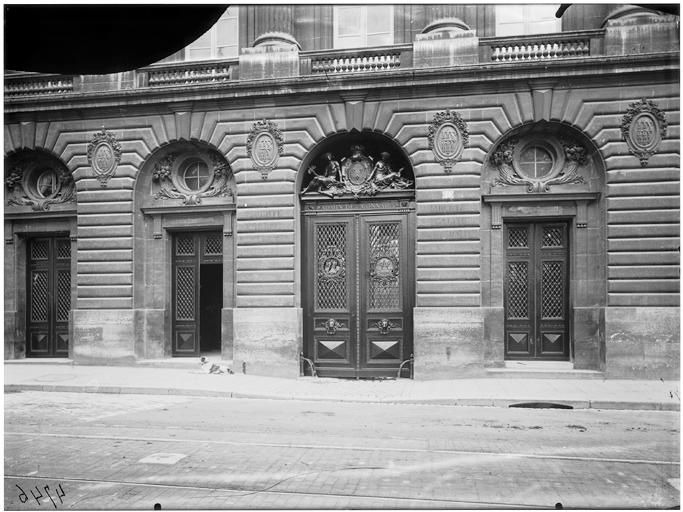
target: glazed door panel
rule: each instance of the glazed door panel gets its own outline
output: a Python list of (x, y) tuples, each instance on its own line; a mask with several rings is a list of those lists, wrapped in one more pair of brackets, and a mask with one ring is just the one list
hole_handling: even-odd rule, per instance
[(319, 375), (343, 377), (395, 377), (400, 363), (410, 356), (412, 303), (410, 299), (411, 288), (408, 273), (407, 215), (384, 215), (356, 214), (306, 217), (306, 238), (304, 266), (305, 347), (307, 356), (313, 360)]
[(27, 330), (27, 357), (68, 357), (69, 335), (69, 314), (71, 307), (71, 243), (68, 237), (51, 237), (49, 238), (33, 238), (28, 240), (27, 249), (28, 253), (27, 284)]
[(505, 355), (507, 359), (533, 359), (566, 360), (569, 356), (568, 319), (568, 234), (567, 223), (549, 223), (506, 224), (504, 237), (506, 250), (504, 288), (505, 328)]
[[(173, 238), (172, 299), (172, 356), (199, 356), (201, 349), (201, 335), (202, 331), (201, 318), (202, 305), (200, 301), (201, 292), (200, 288), (201, 276), (203, 265), (215, 265), (222, 264), (222, 238), (220, 232), (198, 232), (194, 233), (176, 233)], [(222, 286), (215, 289), (222, 294)], [(217, 297), (216, 302), (221, 304), (221, 298)], [(220, 308), (217, 314), (220, 315)]]

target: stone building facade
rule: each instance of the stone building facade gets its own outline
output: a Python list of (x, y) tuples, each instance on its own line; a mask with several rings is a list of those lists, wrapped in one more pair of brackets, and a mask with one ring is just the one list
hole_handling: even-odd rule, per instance
[(500, 36), (502, 11), (494, 6), (390, 6), (389, 44), (372, 44), (370, 34), (356, 48), (336, 48), (346, 37), (337, 21), (345, 13), (332, 6), (238, 6), (238, 56), (189, 61), (181, 57), (130, 72), (101, 76), (61, 76), (5, 72), (5, 153), (5, 358), (68, 357), (79, 363), (118, 364), (212, 353), (253, 374), (295, 377), (313, 367), (323, 376), (446, 378), (490, 376), (514, 362), (544, 362), (568, 373), (592, 370), (610, 378), (677, 378), (679, 374), (679, 17), (633, 7), (573, 5), (553, 33)]

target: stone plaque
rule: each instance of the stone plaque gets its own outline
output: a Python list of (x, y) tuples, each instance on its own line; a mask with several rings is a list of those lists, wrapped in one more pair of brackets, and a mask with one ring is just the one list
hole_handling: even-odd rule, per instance
[(121, 158), (121, 151), (120, 146), (113, 133), (107, 131), (103, 129), (99, 132), (95, 133), (87, 149), (87, 157), (93, 171), (100, 184), (103, 188), (107, 186), (109, 180), (114, 174)]
[(282, 134), (273, 121), (263, 120), (254, 124), (252, 130), (247, 139), (247, 152), (255, 169), (261, 172), (263, 179), (267, 179), (268, 173), (276, 167), (278, 158), (283, 152), (283, 139)]
[(646, 166), (649, 158), (654, 154), (656, 148), (666, 134), (667, 122), (664, 114), (652, 100), (641, 99), (640, 101), (632, 103), (623, 118), (621, 127), (622, 135), (628, 146), (631, 153), (638, 157), (642, 166)]
[(428, 139), (429, 141), (429, 147), (432, 151), (437, 161), (441, 163), (446, 173), (450, 173), (454, 165), (461, 157), (462, 153), (468, 142), (469, 137), (466, 125), (459, 113), (448, 111), (436, 113), (429, 129)]

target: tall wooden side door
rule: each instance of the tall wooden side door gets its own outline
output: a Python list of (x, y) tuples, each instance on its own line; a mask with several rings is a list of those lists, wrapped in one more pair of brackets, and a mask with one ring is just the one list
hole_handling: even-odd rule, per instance
[(305, 339), (306, 355), (313, 360), (319, 375), (342, 377), (395, 377), (401, 361), (409, 358), (412, 351), (412, 280), (409, 274), (409, 267), (407, 214), (380, 215), (363, 213), (349, 215), (317, 215), (306, 218), (306, 241), (304, 255), (304, 275)]
[(67, 357), (69, 344), (69, 314), (71, 307), (71, 243), (69, 237), (42, 237), (29, 239), (27, 246), (27, 306), (26, 310), (27, 357)]
[[(176, 233), (173, 238), (172, 299), (172, 356), (199, 356), (201, 348), (201, 307), (200, 299), (201, 293), (200, 289), (202, 266), (207, 265), (222, 265), (222, 237), (220, 232), (196, 232), (192, 233)], [(217, 303), (222, 302), (219, 296)], [(218, 291), (223, 287), (217, 287)]]
[(567, 360), (569, 356), (568, 313), (569, 284), (568, 267), (568, 227), (566, 223), (554, 222), (506, 224), (504, 237), (506, 250), (504, 287), (505, 319), (505, 358), (513, 359)]

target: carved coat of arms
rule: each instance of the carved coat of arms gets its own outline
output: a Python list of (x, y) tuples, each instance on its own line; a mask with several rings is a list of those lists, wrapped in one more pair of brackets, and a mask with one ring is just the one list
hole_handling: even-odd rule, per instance
[(355, 145), (350, 148), (349, 155), (341, 159), (341, 163), (337, 161), (332, 153), (325, 153), (322, 158), (324, 167), (323, 171), (319, 173), (316, 165), (311, 165), (308, 170), (312, 178), (301, 194), (315, 192), (332, 197), (337, 197), (344, 194), (350, 194), (357, 199), (362, 195), (373, 196), (381, 191), (409, 189), (414, 183), (402, 176), (403, 168), (394, 171), (391, 162), (391, 155), (387, 152), (382, 152), (379, 159), (375, 161), (372, 156), (368, 156), (364, 147), (360, 145)]
[(113, 133), (103, 130), (94, 134), (92, 139), (87, 148), (87, 157), (93, 171), (102, 188), (107, 187), (109, 181), (114, 174), (121, 159), (121, 148)]
[(622, 135), (628, 146), (631, 153), (640, 159), (641, 166), (645, 167), (650, 156), (654, 154), (656, 148), (666, 134), (667, 122), (664, 114), (653, 101), (644, 98), (630, 105), (627, 112), (622, 119), (621, 129)]

